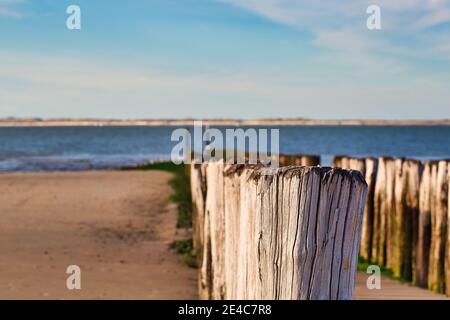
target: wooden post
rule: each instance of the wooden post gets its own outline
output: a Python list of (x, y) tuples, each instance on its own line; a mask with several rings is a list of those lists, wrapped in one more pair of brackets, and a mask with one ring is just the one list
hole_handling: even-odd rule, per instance
[(412, 280), (413, 260), (413, 253), (416, 246), (417, 238), (416, 228), (418, 219), (419, 201), (418, 203), (419, 192), (420, 162), (412, 160), (397, 159), (395, 162), (395, 214), (391, 221), (391, 240), (392, 260), (390, 264), (393, 270), (394, 276), (407, 280)]
[(447, 166), (447, 186), (448, 190), (447, 194), (448, 200), (447, 207), (448, 205), (447, 224), (447, 234), (446, 238), (447, 238), (445, 254), (445, 265), (446, 287), (446, 292), (447, 296), (450, 296), (450, 161), (448, 161)]
[(262, 170), (254, 166), (225, 165), (220, 162), (205, 164), (207, 188), (205, 216), (203, 262), (200, 276), (209, 298), (220, 299), (352, 299), (361, 229), (362, 216), (367, 188), (363, 178), (359, 172), (346, 170), (315, 167), (287, 167), (278, 169), (274, 175), (264, 175)]
[(368, 186), (368, 191), (363, 219), (361, 238), (360, 256), (367, 261), (371, 260), (372, 253), (374, 210), (374, 205), (375, 183), (377, 175), (378, 165), (378, 161), (373, 158), (353, 158), (345, 156), (336, 156), (333, 161), (333, 166), (348, 169), (357, 170), (364, 176)]
[[(386, 266), (386, 251), (387, 225), (389, 214), (388, 206), (387, 204), (390, 200), (387, 195), (394, 191), (392, 191), (393, 187), (393, 183), (387, 183), (390, 178), (393, 182), (392, 174), (388, 175), (388, 171), (392, 171), (387, 167), (391, 167), (392, 158), (380, 157), (378, 163), (378, 171), (375, 184), (374, 199), (374, 212), (372, 246), (372, 251), (371, 258), (372, 262), (382, 266)], [(389, 184), (390, 189), (389, 193), (387, 188)]]
[(206, 167), (200, 164), (192, 163), (190, 167), (190, 180), (193, 209), (192, 213), (193, 245), (198, 267), (198, 285), (199, 297), (202, 299), (210, 299), (209, 285), (211, 284), (210, 274), (210, 238), (206, 242), (204, 237), (209, 237), (209, 234), (206, 235), (205, 225), (208, 221), (208, 230), (209, 228), (209, 218), (206, 222), (205, 206), (206, 194)]
[(345, 169), (349, 169), (358, 171), (362, 174), (363, 178), (365, 176), (366, 168), (366, 164), (365, 159), (361, 158), (349, 158), (348, 161), (348, 167), (345, 167)]
[(420, 185), (420, 193), (419, 198), (420, 202), (419, 207), (418, 230), (416, 255), (415, 260), (415, 275), (413, 278), (414, 285), (421, 287), (426, 288), (428, 283), (428, 268), (430, 252), (431, 234), (431, 214), (432, 192), (433, 187), (432, 184), (432, 163), (428, 161), (425, 162), (421, 176)]
[[(410, 253), (411, 257), (411, 266), (406, 266), (404, 265), (402, 273), (402, 278), (415, 281), (416, 275), (415, 270), (416, 270), (419, 230), (420, 195), (420, 180), (423, 168), (422, 162), (409, 159), (405, 161), (407, 176), (406, 206), (407, 210), (407, 215), (411, 222), (411, 241), (410, 252), (405, 257), (407, 258)], [(404, 236), (403, 241), (407, 240)], [(411, 271), (411, 275), (407, 274)], [(408, 260), (404, 260), (405, 263)]]
[(193, 242), (194, 250), (196, 254), (198, 264), (200, 265), (202, 260), (203, 249), (204, 227), (204, 222), (206, 191), (206, 179), (204, 169), (206, 168), (200, 164), (191, 163), (190, 168), (190, 179), (192, 199), (192, 216), (193, 238)]
[(254, 166), (234, 165), (228, 165), (225, 170), (225, 259), (226, 299), (256, 299), (256, 293), (257, 271), (256, 264), (257, 257), (256, 238), (256, 215), (255, 211), (256, 185), (251, 178)]
[(212, 290), (213, 285), (212, 272), (212, 265), (211, 242), (210, 215), (209, 211), (205, 210), (204, 221), (204, 229), (202, 260), (201, 265), (199, 271), (199, 298), (203, 300), (208, 300), (213, 298)]
[(435, 292), (443, 293), (445, 290), (445, 247), (447, 240), (448, 199), (448, 165), (446, 161), (440, 161), (437, 163), (433, 163), (432, 169), (433, 189), (433, 194), (431, 210), (431, 223), (432, 229), (428, 280), (428, 288)]
[(389, 258), (388, 265), (393, 272), (394, 276), (398, 278), (401, 276), (402, 260), (402, 243), (400, 243), (402, 238), (402, 232), (409, 231), (409, 225), (405, 228), (403, 228), (402, 223), (410, 223), (410, 221), (406, 219), (405, 213), (406, 183), (406, 173), (404, 169), (404, 159), (395, 159), (394, 190), (394, 198), (395, 204), (389, 220), (388, 245), (388, 256)]
[(257, 211), (260, 215), (259, 244), (259, 272), (261, 299), (352, 299), (361, 228), (362, 215), (367, 187), (359, 172), (315, 167), (290, 167), (279, 169), (275, 176), (260, 176), (257, 180)]
[(211, 257), (212, 299), (223, 299), (225, 296), (225, 258), (224, 254), (225, 250), (225, 228), (224, 205), (224, 165), (223, 161), (219, 161), (215, 162), (210, 162), (206, 164), (206, 170), (207, 192), (205, 209), (209, 217), (209, 221), (211, 245)]
[(384, 218), (384, 228), (382, 223), (382, 227), (379, 231), (385, 235), (385, 250), (384, 263), (381, 264), (392, 270), (395, 258), (397, 243), (397, 238), (396, 234), (397, 228), (397, 222), (395, 206), (395, 183), (396, 167), (399, 161), (391, 158), (385, 158), (385, 165), (385, 196), (382, 200), (381, 212)]
[(253, 167), (247, 167), (243, 172), (240, 178), (241, 189), (240, 196), (241, 201), (239, 215), (240, 213), (240, 233), (242, 237), (239, 243), (238, 265), (238, 269), (234, 276), (235, 276), (238, 282), (237, 287), (237, 295), (232, 299), (258, 299), (259, 295), (258, 276), (258, 241), (257, 227), (259, 217), (256, 206), (256, 196), (257, 198), (256, 184), (253, 178), (254, 171)]
[(237, 283), (236, 279), (237, 275), (239, 258), (239, 248), (241, 241), (246, 241), (243, 237), (244, 235), (240, 233), (240, 192), (241, 188), (240, 177), (240, 169), (244, 166), (237, 166), (227, 165), (225, 168), (224, 188), (225, 210), (225, 268), (226, 272), (225, 276), (226, 292), (225, 299), (231, 299), (237, 296)]
[(378, 165), (378, 160), (370, 157), (365, 159), (365, 179), (368, 186), (368, 190), (363, 218), (362, 232), (361, 237), (361, 243), (360, 256), (367, 261), (371, 260), (372, 247), (373, 231), (374, 209), (374, 205), (375, 183), (377, 175)]

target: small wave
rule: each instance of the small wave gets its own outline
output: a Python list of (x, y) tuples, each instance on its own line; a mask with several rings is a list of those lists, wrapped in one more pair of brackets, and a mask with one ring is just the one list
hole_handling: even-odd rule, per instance
[(75, 171), (98, 170), (105, 170), (118, 169), (122, 167), (134, 166), (150, 162), (161, 161), (166, 161), (170, 159), (170, 155), (160, 154), (151, 154), (149, 155), (133, 155), (129, 156), (121, 155), (69, 155), (47, 156), (9, 157), (0, 159), (0, 172), (31, 172), (54, 171)]

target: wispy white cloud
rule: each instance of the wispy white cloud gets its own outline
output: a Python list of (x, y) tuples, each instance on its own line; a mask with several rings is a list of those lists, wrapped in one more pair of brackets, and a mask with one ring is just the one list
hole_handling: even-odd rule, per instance
[[(390, 25), (398, 27), (407, 27), (416, 26), (424, 28), (433, 26), (443, 23), (450, 22), (450, 18), (448, 14), (450, 10), (450, 0), (398, 0), (394, 1), (390, 0), (350, 0), (346, 1), (332, 0), (327, 1), (305, 0), (216, 0), (216, 1), (240, 7), (277, 22), (289, 25), (305, 27), (314, 31), (328, 28), (331, 26), (339, 26), (343, 27), (365, 21), (366, 9), (369, 5), (375, 4), (380, 6), (384, 13), (389, 13), (386, 17)], [(412, 18), (407, 25), (403, 25), (403, 18), (407, 19)]]
[(43, 56), (0, 52), (0, 80), (8, 80), (14, 83), (20, 83), (24, 86), (92, 92), (93, 91), (101, 92), (105, 94), (112, 94), (116, 92), (131, 93), (150, 89), (159, 90), (175, 90), (179, 89), (225, 91), (229, 93), (238, 93), (256, 89), (253, 83), (243, 75), (236, 74), (230, 75), (181, 75), (164, 73), (139, 66), (130, 65), (121, 67), (94, 59), (80, 59), (67, 57)]
[[(263, 77), (259, 74), (229, 74), (181, 75), (130, 64), (118, 66), (113, 63), (91, 59), (32, 55), (0, 52), (0, 116), (96, 117), (238, 117), (243, 118), (289, 116), (301, 116), (317, 118), (402, 118), (406, 114), (412, 118), (441, 118), (450, 116), (446, 101), (450, 101), (450, 93), (444, 82), (431, 78), (411, 79), (405, 82), (372, 84), (343, 78), (338, 83), (312, 77), (301, 77), (271, 74)], [(432, 106), (426, 109), (423, 105)]]
[[(309, 32), (316, 38), (311, 42), (315, 46), (326, 49), (334, 54), (342, 53), (347, 56), (346, 63), (366, 68), (372, 66), (374, 70), (384, 65), (389, 70), (392, 63), (403, 65), (400, 69), (404, 69), (407, 65), (405, 59), (421, 55), (421, 59), (436, 59), (448, 60), (447, 45), (441, 32), (435, 30), (428, 32), (431, 28), (450, 22), (450, 0), (353, 0), (344, 1), (338, 0), (321, 1), (313, 0), (216, 0), (248, 11), (272, 21), (305, 31)], [(366, 27), (366, 9), (371, 3), (381, 6), (382, 30), (378, 31), (369, 31)], [(427, 31), (427, 37), (420, 36)]]
[(0, 17), (5, 17), (9, 18), (20, 19), (24, 17), (25, 15), (22, 11), (17, 8), (18, 5), (23, 4), (27, 1), (24, 0), (0, 0)]

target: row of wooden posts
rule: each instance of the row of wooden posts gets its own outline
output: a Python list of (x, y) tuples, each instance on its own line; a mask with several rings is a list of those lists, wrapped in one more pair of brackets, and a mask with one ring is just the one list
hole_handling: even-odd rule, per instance
[(288, 156), (279, 159), (282, 167), (269, 174), (261, 165), (238, 165), (226, 164), (222, 161), (191, 165), (191, 187), (193, 203), (193, 239), (199, 265), (199, 291), (201, 299), (351, 299), (353, 294), (364, 206), (368, 187), (359, 171), (318, 167), (321, 158), (309, 156), (303, 158)]
[(341, 156), (335, 158), (332, 166), (357, 170), (363, 174), (368, 185), (368, 190), (362, 228), (360, 256), (366, 260), (391, 270), (396, 277), (411, 281), (414, 285), (430, 289), (435, 292), (450, 294), (450, 199), (449, 195), (450, 171), (450, 161), (446, 160), (423, 162), (411, 159), (382, 157), (378, 159), (370, 158), (356, 158)]

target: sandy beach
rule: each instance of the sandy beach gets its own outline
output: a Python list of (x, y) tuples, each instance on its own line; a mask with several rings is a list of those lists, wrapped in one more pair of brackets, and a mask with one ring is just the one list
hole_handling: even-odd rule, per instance
[[(176, 228), (176, 206), (166, 201), (172, 190), (167, 184), (171, 174), (155, 171), (145, 172), (141, 171), (127, 172), (104, 171), (104, 172), (0, 174), (0, 299), (196, 299), (196, 271), (182, 264), (179, 257), (169, 246), (174, 239), (185, 237)], [(78, 265), (81, 269), (81, 290), (67, 290), (66, 285), (66, 268), (70, 265)]]

